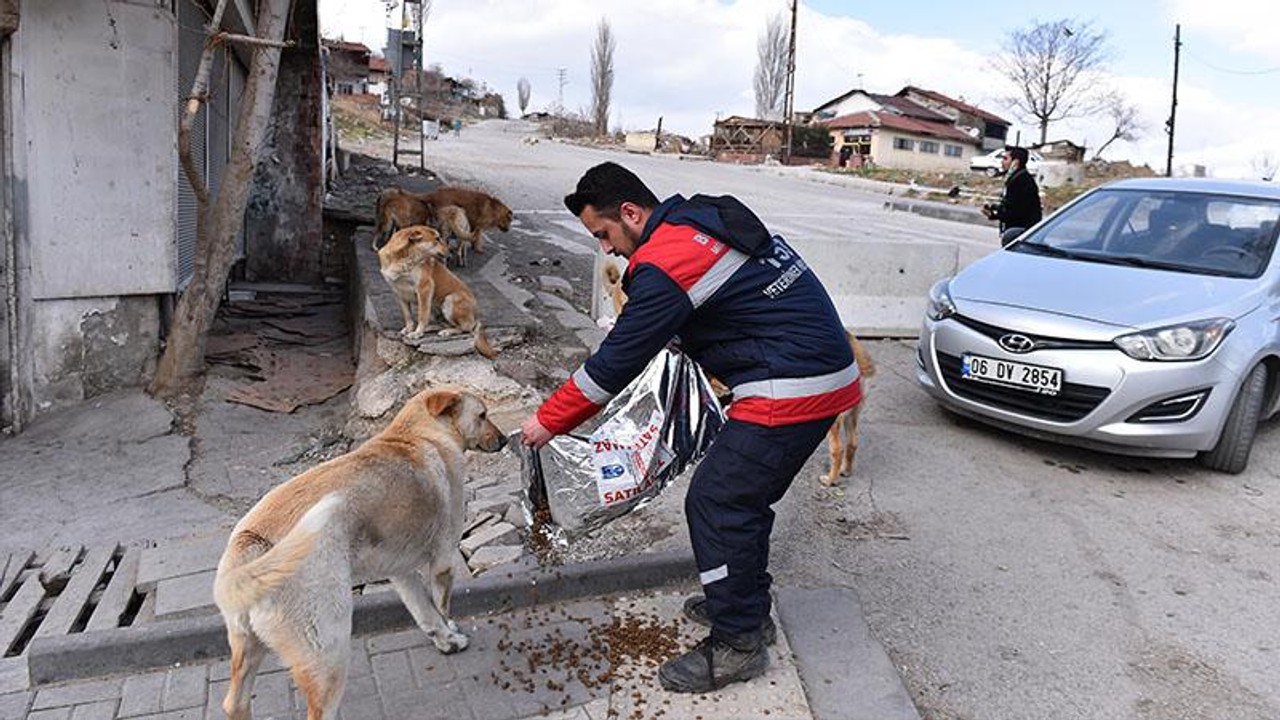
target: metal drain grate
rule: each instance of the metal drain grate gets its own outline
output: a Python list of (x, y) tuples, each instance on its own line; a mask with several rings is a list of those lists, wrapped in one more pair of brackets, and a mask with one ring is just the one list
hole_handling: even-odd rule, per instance
[(87, 631), (130, 626), (144, 601), (135, 588), (141, 548), (110, 545), (65, 547), (41, 552), (0, 552), (0, 658), (21, 656), (34, 638), (72, 634)]

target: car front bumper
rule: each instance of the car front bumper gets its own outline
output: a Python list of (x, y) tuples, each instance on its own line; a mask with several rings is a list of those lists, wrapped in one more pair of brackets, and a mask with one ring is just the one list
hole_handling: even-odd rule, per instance
[[(920, 336), (917, 358), (917, 380), (926, 391), (949, 410), (1022, 434), (1115, 453), (1163, 457), (1190, 457), (1214, 447), (1240, 381), (1240, 373), (1211, 358), (1190, 362), (1146, 362), (1132, 359), (1117, 349), (1101, 347), (1038, 350), (1027, 354), (1008, 353), (993, 338), (951, 318), (938, 321), (926, 320)], [(1063, 389), (1057, 396), (1039, 396), (1032, 391), (980, 382), (962, 376), (960, 360), (966, 353), (1063, 370)], [(1202, 392), (1207, 393), (1191, 416), (1172, 421), (1133, 422), (1135, 414), (1162, 400)]]

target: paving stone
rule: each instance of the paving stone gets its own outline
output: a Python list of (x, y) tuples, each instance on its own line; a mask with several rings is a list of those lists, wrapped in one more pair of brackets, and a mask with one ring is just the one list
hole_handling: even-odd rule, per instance
[(421, 630), (416, 628), (374, 635), (366, 637), (367, 651), (371, 662), (376, 655), (405, 649), (421, 645), (427, 640)]
[[(537, 293), (539, 300), (554, 311), (558, 312), (573, 313), (577, 313), (577, 310), (561, 295), (552, 291), (548, 288), (543, 288), (543, 290)], [(570, 297), (573, 289), (569, 288)]]
[[(137, 720), (205, 720), (206, 712), (204, 708), (189, 708), (180, 710), (164, 712), (152, 715), (140, 716)], [(212, 718), (221, 718), (222, 714), (219, 709), (216, 713), (208, 716)]]
[(227, 538), (226, 534), (216, 534), (186, 542), (166, 544), (160, 547), (143, 549), (138, 570), (137, 583), (142, 590), (148, 590), (161, 580), (214, 570), (226, 545)]
[(15, 693), (26, 689), (30, 686), (27, 660), (25, 656), (20, 656), (9, 658), (0, 658), (0, 694)]
[(461, 541), (459, 546), (464, 556), (468, 558), (481, 547), (492, 544), (508, 543), (514, 540), (518, 542), (518, 532), (514, 526), (503, 521), (479, 529)]
[[(267, 717), (273, 715), (289, 716), (294, 709), (302, 707), (302, 702), (295, 699), (291, 679), (286, 671), (274, 673), (259, 673), (255, 682), (254, 695), (251, 704), (251, 709), (253, 717)], [(218, 696), (220, 700), (227, 688), (223, 686)]]
[(503, 519), (507, 522), (520, 529), (526, 529), (528, 526), (528, 520), (520, 503), (516, 502), (508, 503)]
[[(457, 681), (432, 688), (429, 696), (431, 705), (431, 717), (452, 720), (502, 720), (504, 719), (474, 715), (459, 684)], [(382, 696), (385, 718), (407, 719), (423, 717), (424, 698), (428, 697), (420, 690)]]
[(72, 707), (61, 707), (59, 708), (33, 711), (26, 716), (26, 720), (70, 720), (72, 711)]
[(469, 565), (477, 575), (497, 567), (511, 563), (521, 558), (525, 552), (524, 547), (519, 545), (487, 545), (474, 551), (469, 559)]
[(7, 692), (0, 694), (0, 718), (21, 718), (25, 716), (32, 699), (33, 693), (24, 691), (20, 692)]
[(192, 665), (173, 669), (166, 674), (163, 696), (162, 710), (168, 711), (203, 706), (207, 697), (208, 669), (207, 665)]
[(33, 709), (37, 710), (88, 703), (104, 700), (118, 700), (122, 695), (123, 678), (111, 678), (42, 688), (37, 691)]
[(119, 711), (119, 718), (131, 718), (137, 716), (157, 713), (163, 710), (162, 699), (166, 678), (166, 671), (162, 671), (128, 677), (124, 680)]
[(72, 711), (71, 720), (115, 720), (118, 702), (114, 700), (107, 700), (75, 706)]
[(216, 613), (212, 590), (216, 570), (208, 570), (203, 572), (160, 580), (155, 586), (155, 618), (160, 620), (181, 618)]
[(399, 651), (377, 654), (370, 658), (374, 679), (379, 693), (384, 696), (400, 694), (407, 691), (419, 689), (410, 665), (408, 651)]

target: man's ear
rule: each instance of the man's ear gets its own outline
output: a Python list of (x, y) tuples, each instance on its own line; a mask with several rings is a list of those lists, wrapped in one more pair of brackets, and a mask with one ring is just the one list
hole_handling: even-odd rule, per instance
[(439, 416), (447, 413), (460, 401), (460, 394), (455, 391), (441, 391), (428, 396), (426, 400), (426, 406), (429, 413), (433, 416)]
[(631, 202), (625, 201), (620, 204), (619, 209), (620, 218), (628, 224), (637, 226), (642, 224), (643, 212), (640, 206)]

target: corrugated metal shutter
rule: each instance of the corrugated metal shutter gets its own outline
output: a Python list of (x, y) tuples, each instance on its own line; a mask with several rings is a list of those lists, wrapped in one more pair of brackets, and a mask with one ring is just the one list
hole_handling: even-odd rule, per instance
[[(185, 102), (196, 76), (206, 37), (204, 28), (210, 20), (205, 12), (190, 0), (179, 0), (177, 4), (179, 69), (177, 93), (179, 112), (185, 112)], [(179, 161), (175, 155), (175, 165), (178, 185), (177, 218), (177, 270), (178, 290), (184, 289), (192, 277), (196, 245), (198, 205), (195, 194)], [(192, 157), (204, 180), (208, 182), (207, 157), (208, 108), (202, 107), (191, 124), (190, 143)]]

